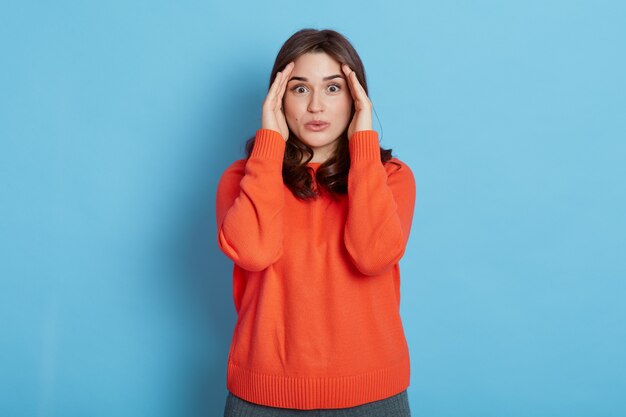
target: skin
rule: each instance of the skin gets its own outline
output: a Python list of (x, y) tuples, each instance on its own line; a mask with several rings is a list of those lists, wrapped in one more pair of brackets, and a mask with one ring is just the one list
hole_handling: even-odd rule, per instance
[[(299, 139), (313, 149), (314, 156), (311, 162), (323, 162), (332, 155), (342, 132), (348, 127), (348, 139), (357, 131), (372, 130), (372, 104), (365, 91), (358, 81), (356, 74), (348, 65), (341, 64), (324, 52), (303, 54), (285, 66), (283, 70), (277, 73), (264, 101), (262, 111), (262, 128), (274, 130), (280, 133), (284, 140), (288, 139), (290, 130)], [(306, 129), (305, 124), (313, 119), (322, 120), (330, 123), (326, 129), (316, 132)], [(354, 117), (350, 120), (351, 107), (354, 102), (355, 109)], [(322, 79), (334, 75), (340, 75), (340, 77), (327, 80)], [(305, 78), (307, 80), (292, 79), (295, 77)]]

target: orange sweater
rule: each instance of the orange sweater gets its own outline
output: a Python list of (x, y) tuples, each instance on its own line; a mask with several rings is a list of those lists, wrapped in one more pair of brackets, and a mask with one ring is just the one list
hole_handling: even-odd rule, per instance
[[(297, 199), (283, 183), (282, 170), (285, 142), (277, 131), (259, 128), (250, 158), (236, 161), (225, 170), (218, 185), (216, 200), (217, 233), (219, 248), (234, 262), (233, 279), (233, 295), (237, 318), (227, 363), (227, 390), (249, 402), (275, 407), (304, 409), (345, 408), (387, 398), (406, 389), (410, 381), (409, 353), (399, 312), (400, 300), (400, 273), (398, 263), (405, 251), (412, 221), (415, 197), (414, 177), (408, 166), (396, 158), (401, 168), (391, 163), (381, 164), (377, 131), (370, 130), (355, 132), (349, 142), (351, 163), (348, 181), (348, 194), (335, 201), (328, 196), (305, 202)], [(308, 163), (316, 170), (321, 163)]]

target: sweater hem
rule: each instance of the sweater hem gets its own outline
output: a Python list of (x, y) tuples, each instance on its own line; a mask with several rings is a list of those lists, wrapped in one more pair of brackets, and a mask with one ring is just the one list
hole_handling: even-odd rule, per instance
[(388, 398), (407, 389), (410, 383), (410, 362), (408, 356), (401, 362), (387, 368), (380, 369), (357, 375), (324, 377), (295, 377), (254, 371), (238, 365), (229, 358), (227, 369), (227, 389), (234, 395), (249, 402), (271, 407), (298, 409), (314, 409), (345, 408), (352, 407)]

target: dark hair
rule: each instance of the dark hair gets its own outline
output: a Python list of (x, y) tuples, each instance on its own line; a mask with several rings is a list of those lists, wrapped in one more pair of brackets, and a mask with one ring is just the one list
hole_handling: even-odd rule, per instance
[[(312, 179), (310, 169), (306, 165), (314, 156), (313, 150), (297, 138), (290, 130), (286, 146), (282, 169), (283, 181), (296, 197), (303, 200), (315, 199), (319, 192), (326, 191), (331, 195), (338, 194), (346, 194), (350, 161), (347, 132), (348, 125), (340, 137), (335, 153), (320, 165), (315, 175), (319, 190), (311, 189)], [(271, 86), (278, 72), (290, 62), (303, 54), (311, 52), (325, 52), (341, 64), (346, 64), (355, 72), (359, 82), (368, 93), (364, 67), (360, 58), (353, 46), (344, 36), (333, 30), (319, 30), (306, 28), (297, 31), (284, 43), (277, 55), (271, 72), (268, 90)], [(381, 161), (385, 163), (392, 158), (392, 150), (380, 148)], [(254, 146), (255, 136), (246, 141), (246, 154), (249, 159)], [(350, 120), (354, 115), (355, 110), (353, 103)], [(309, 156), (302, 163), (304, 155)]]

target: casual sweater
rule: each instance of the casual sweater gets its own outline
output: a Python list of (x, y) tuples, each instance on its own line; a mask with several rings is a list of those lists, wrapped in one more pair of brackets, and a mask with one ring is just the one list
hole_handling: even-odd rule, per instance
[[(415, 180), (408, 166), (396, 158), (384, 164), (380, 161), (380, 150), (377, 131), (371, 130), (354, 132), (349, 141), (350, 164), (347, 193), (336, 200), (325, 194), (312, 201), (298, 200), (283, 182), (282, 165), (286, 144), (281, 135), (274, 130), (258, 129), (250, 158), (235, 161), (224, 172), (218, 185), (216, 200), (217, 239), (220, 248), (233, 262), (233, 295), (237, 318), (227, 362), (227, 389), (242, 399), (265, 406), (304, 409), (347, 408), (387, 398), (406, 390), (410, 381), (409, 353), (400, 315), (400, 276), (399, 261), (404, 254), (412, 222), (415, 197)], [(307, 163), (315, 172), (321, 163)]]

